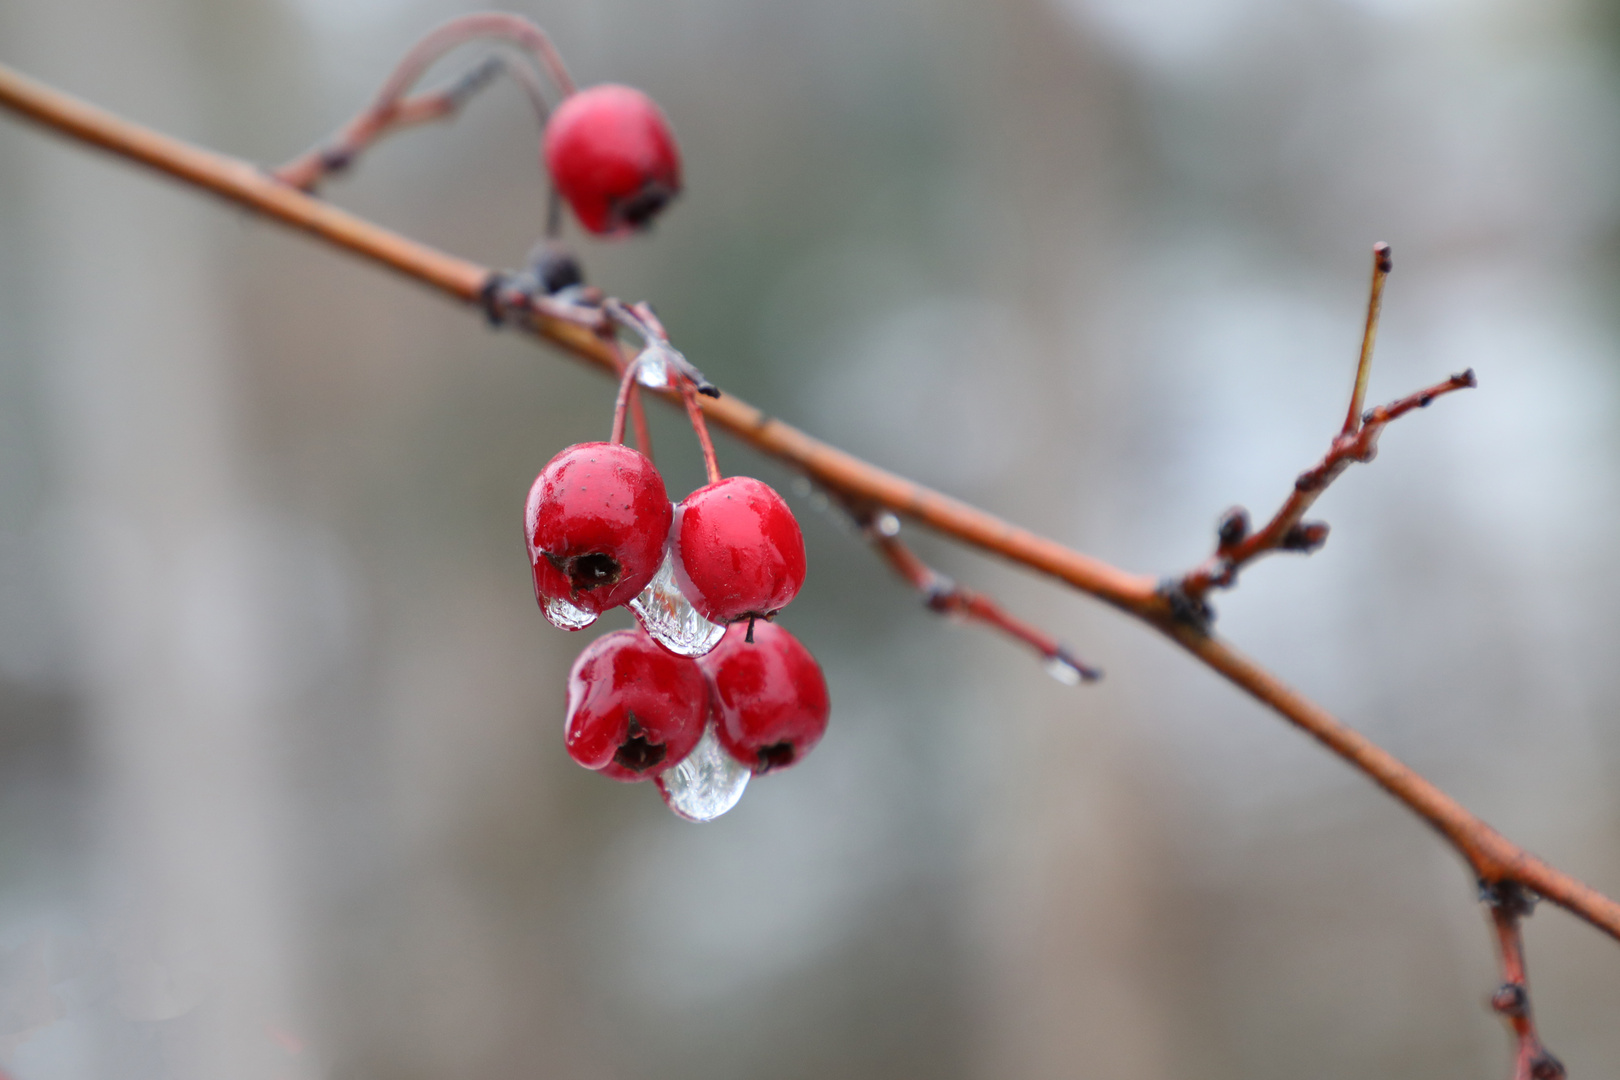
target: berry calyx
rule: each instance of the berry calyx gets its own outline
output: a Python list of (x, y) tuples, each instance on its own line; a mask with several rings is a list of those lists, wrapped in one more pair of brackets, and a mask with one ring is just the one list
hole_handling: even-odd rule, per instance
[(627, 86), (605, 83), (567, 96), (547, 121), (542, 157), (558, 189), (587, 230), (607, 236), (644, 228), (681, 189), (680, 155), (664, 111), (645, 93)]
[(675, 510), (671, 537), (678, 585), (697, 611), (711, 622), (728, 623), (744, 618), (761, 619), (773, 616), (796, 597), (806, 574), (805, 548), (799, 526), (784, 500), (766, 484), (750, 477), (732, 476), (693, 491)]
[(703, 734), (711, 706), (708, 685), (697, 662), (668, 653), (639, 630), (619, 630), (595, 639), (577, 658), (570, 673), (564, 743), (570, 756), (583, 766), (623, 782), (646, 780), (674, 765), (691, 753)]
[(716, 648), (697, 662), (713, 685), (716, 734), (726, 751), (757, 774), (788, 767), (803, 758), (821, 739), (827, 727), (830, 707), (824, 675), (810, 652), (787, 631), (773, 623), (760, 623), (753, 628), (753, 642), (746, 641), (747, 629), (741, 624), (732, 625)]
[(566, 448), (547, 464), (532, 485), (526, 508), (526, 535), (537, 600), (543, 606), (555, 599), (593, 615), (625, 603), (641, 592), (659, 569), (673, 516), (662, 478), (651, 461), (633, 448), (613, 443), (583, 443)]

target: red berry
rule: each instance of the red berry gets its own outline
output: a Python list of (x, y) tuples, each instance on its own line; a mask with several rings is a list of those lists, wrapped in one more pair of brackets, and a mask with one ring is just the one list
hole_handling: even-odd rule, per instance
[(526, 509), (526, 533), (537, 598), (544, 608), (548, 600), (562, 600), (593, 616), (630, 600), (643, 590), (659, 569), (673, 514), (661, 476), (650, 460), (633, 448), (609, 443), (584, 443), (565, 448), (544, 467), (531, 488)]
[(596, 639), (578, 656), (569, 676), (565, 743), (570, 756), (581, 765), (623, 782), (649, 779), (688, 756), (702, 736), (710, 708), (709, 689), (697, 662), (668, 653), (639, 630), (619, 630)]
[(786, 502), (771, 487), (753, 478), (734, 475), (693, 492), (675, 510), (673, 541), (677, 554), (675, 565), (678, 584), (697, 611), (712, 622), (725, 623), (748, 617), (767, 618), (785, 607), (797, 594), (805, 579), (806, 563), (802, 534)]
[(559, 190), (586, 229), (597, 234), (615, 234), (645, 227), (681, 189), (679, 152), (667, 119), (657, 104), (643, 92), (623, 85), (603, 84), (570, 95), (555, 110), (547, 123), (543, 147), (544, 162)]
[(820, 667), (807, 649), (785, 630), (773, 623), (758, 622), (753, 628), (754, 642), (747, 642), (747, 627), (733, 624), (717, 647), (698, 662), (713, 684), (717, 736), (729, 754), (759, 773), (788, 767), (810, 752), (825, 732), (829, 714), (828, 691)]

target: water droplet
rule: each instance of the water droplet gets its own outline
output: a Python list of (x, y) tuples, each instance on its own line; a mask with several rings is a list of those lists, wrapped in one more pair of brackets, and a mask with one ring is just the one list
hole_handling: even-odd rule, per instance
[(706, 654), (716, 646), (725, 632), (725, 627), (711, 622), (700, 615), (681, 592), (675, 580), (673, 554), (666, 551), (664, 560), (655, 576), (645, 589), (629, 603), (646, 633), (670, 651), (682, 656), (695, 658)]
[(562, 598), (548, 598), (543, 609), (545, 616), (553, 625), (566, 630), (580, 630), (589, 626), (597, 620), (598, 615), (578, 608)]
[(637, 370), (636, 379), (642, 386), (652, 389), (664, 389), (670, 385), (669, 361), (665, 349), (657, 345), (650, 345), (636, 358)]
[(901, 527), (900, 521), (894, 513), (883, 512), (874, 520), (874, 527), (879, 534), (885, 537), (894, 537), (899, 534)]
[(1046, 659), (1043, 665), (1048, 674), (1061, 683), (1071, 686), (1078, 686), (1082, 681), (1083, 677), (1079, 668), (1058, 654)]
[(718, 741), (712, 722), (693, 751), (678, 764), (660, 774), (655, 781), (667, 805), (680, 817), (695, 822), (712, 821), (730, 810), (740, 800), (751, 775), (751, 770), (728, 754)]

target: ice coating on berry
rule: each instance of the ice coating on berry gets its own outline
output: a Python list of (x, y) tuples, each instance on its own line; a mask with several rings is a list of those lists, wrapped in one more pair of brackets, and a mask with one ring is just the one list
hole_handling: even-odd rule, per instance
[(749, 766), (736, 760), (721, 746), (711, 722), (696, 748), (680, 763), (658, 775), (656, 783), (666, 803), (674, 813), (686, 820), (697, 822), (712, 821), (733, 808), (742, 796), (752, 773)]
[(725, 631), (725, 627), (708, 621), (700, 615), (679, 588), (675, 579), (673, 554), (667, 551), (656, 575), (644, 590), (627, 604), (637, 617), (644, 631), (659, 644), (678, 655), (694, 658), (706, 654), (718, 643)]
[(583, 629), (593, 624), (598, 618), (598, 614), (577, 608), (564, 599), (553, 597), (542, 601), (542, 610), (548, 621), (559, 628), (572, 631)]
[(712, 622), (727, 623), (750, 616), (767, 618), (784, 608), (797, 594), (805, 578), (806, 562), (802, 534), (788, 505), (772, 488), (757, 479), (739, 476), (726, 478), (692, 493), (676, 509), (671, 543), (676, 553), (676, 581), (698, 612)]
[(748, 643), (746, 624), (732, 625), (719, 645), (699, 662), (713, 687), (716, 734), (725, 750), (758, 773), (788, 767), (804, 757), (818, 743), (826, 729), (830, 708), (826, 684), (820, 668), (809, 651), (781, 626), (759, 621), (753, 628), (754, 642)]
[(627, 86), (605, 83), (571, 94), (557, 107), (547, 123), (543, 145), (543, 160), (558, 188), (586, 229), (605, 236), (644, 228), (681, 189), (680, 155), (664, 111), (645, 93)]
[[(609, 443), (585, 443), (566, 448), (549, 462), (532, 485), (526, 509), (526, 535), (537, 600), (555, 624), (574, 630), (590, 623), (569, 624), (587, 615), (595, 615), (631, 600), (646, 587), (659, 568), (673, 516), (661, 476), (652, 462), (633, 448)], [(568, 605), (554, 610), (562, 619), (552, 617), (555, 600)], [(580, 614), (569, 616), (568, 607)]]
[(702, 737), (710, 712), (709, 690), (702, 672), (694, 661), (673, 655), (636, 630), (621, 630), (602, 635), (583, 650), (570, 672), (564, 742), (571, 757), (580, 764), (621, 781), (648, 780), (689, 755)]

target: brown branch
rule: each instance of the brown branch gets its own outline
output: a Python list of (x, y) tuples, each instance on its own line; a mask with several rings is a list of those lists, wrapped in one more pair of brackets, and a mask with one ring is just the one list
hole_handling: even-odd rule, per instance
[(1542, 1043), (1534, 1023), (1523, 951), (1521, 920), (1532, 913), (1536, 897), (1514, 883), (1506, 882), (1493, 886), (1481, 886), (1481, 898), (1489, 910), (1497, 936), (1504, 981), (1490, 999), (1491, 1007), (1506, 1020), (1515, 1037), (1515, 1066), (1513, 1080), (1562, 1080), (1566, 1075), (1563, 1065)]
[(1103, 672), (1079, 660), (1066, 646), (1038, 628), (1013, 616), (986, 595), (962, 587), (924, 562), (899, 537), (901, 522), (892, 512), (871, 506), (858, 507), (846, 500), (845, 508), (878, 553), (897, 574), (921, 593), (924, 603), (930, 610), (947, 617), (975, 621), (1002, 632), (1036, 651), (1041, 657), (1048, 672), (1061, 682), (1071, 685), (1099, 680)]
[[(903, 515), (951, 538), (1052, 577), (1139, 618), (1168, 635), (1205, 664), (1314, 737), (1435, 827), (1487, 885), (1519, 883), (1620, 940), (1620, 905), (1511, 843), (1414, 771), (1212, 635), (1180, 616), (1150, 577), (1129, 573), (872, 465), (817, 440), (730, 396), (700, 402), (707, 417), (745, 443), (801, 472), (831, 492)], [(500, 309), (496, 277), (488, 269), (388, 231), (295, 190), (246, 163), (218, 155), (120, 119), (0, 66), (0, 105), (57, 132), (134, 160), (392, 269), (479, 310)], [(519, 305), (523, 325), (538, 337), (611, 373), (618, 368), (614, 347), (600, 337), (600, 318), (542, 298)]]

